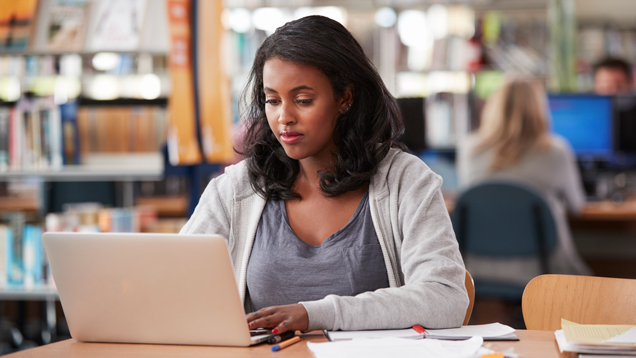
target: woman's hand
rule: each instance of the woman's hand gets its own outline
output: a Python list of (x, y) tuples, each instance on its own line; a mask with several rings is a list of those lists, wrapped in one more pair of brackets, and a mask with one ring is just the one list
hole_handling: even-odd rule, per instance
[(308, 327), (308, 314), (303, 305), (299, 304), (289, 304), (291, 305), (286, 305), (267, 307), (255, 312), (249, 313), (246, 317), (250, 329), (265, 328), (271, 328), (273, 334), (279, 334), (291, 330), (306, 330)]

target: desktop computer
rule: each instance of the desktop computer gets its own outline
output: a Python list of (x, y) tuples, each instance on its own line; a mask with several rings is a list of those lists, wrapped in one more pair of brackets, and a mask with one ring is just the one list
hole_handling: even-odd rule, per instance
[(611, 160), (615, 153), (614, 138), (613, 104), (612, 97), (606, 96), (571, 94), (549, 94), (548, 101), (552, 131), (564, 137), (569, 142), (578, 158), (584, 160)]
[(615, 112), (616, 140), (616, 150), (623, 155), (633, 158), (636, 157), (636, 95), (619, 95), (614, 98)]
[(417, 153), (422, 151), (427, 148), (426, 141), (425, 110), (425, 98), (419, 97), (414, 98), (398, 98), (397, 101), (401, 114), (403, 123), (405, 128), (405, 132), (398, 140), (407, 146), (412, 153)]

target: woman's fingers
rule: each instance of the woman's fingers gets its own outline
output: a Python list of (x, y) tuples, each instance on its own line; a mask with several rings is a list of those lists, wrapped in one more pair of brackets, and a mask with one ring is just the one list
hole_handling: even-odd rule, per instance
[(273, 328), (273, 333), (282, 333), (288, 330), (305, 330), (308, 326), (308, 315), (303, 305), (297, 304), (290, 304), (292, 305), (275, 306), (265, 308), (247, 315), (246, 318), (251, 329), (262, 328)]

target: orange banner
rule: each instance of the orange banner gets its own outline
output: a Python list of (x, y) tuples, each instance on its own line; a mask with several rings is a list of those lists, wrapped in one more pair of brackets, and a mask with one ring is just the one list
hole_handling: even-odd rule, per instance
[(168, 149), (170, 162), (174, 165), (189, 165), (201, 163), (201, 155), (196, 135), (195, 107), (191, 52), (190, 9), (190, 0), (167, 0), (167, 8), (170, 36), (169, 68), (171, 73), (172, 85), (168, 108), (170, 119), (168, 134)]
[(224, 51), (222, 42), (224, 30), (221, 23), (222, 1), (196, 0), (198, 6), (197, 10), (198, 22), (197, 44), (198, 48), (198, 89), (200, 113), (200, 130), (203, 150), (206, 160), (211, 163), (228, 162), (234, 158), (235, 154), (232, 147), (231, 132), (232, 125), (231, 108), (230, 79), (224, 68), (222, 59)]

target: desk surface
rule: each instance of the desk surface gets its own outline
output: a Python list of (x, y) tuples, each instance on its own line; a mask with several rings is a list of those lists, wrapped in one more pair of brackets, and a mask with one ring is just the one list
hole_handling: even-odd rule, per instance
[[(271, 345), (260, 345), (250, 348), (211, 347), (203, 346), (180, 346), (158, 345), (86, 343), (80, 343), (72, 339), (15, 353), (8, 356), (14, 358), (25, 358), (29, 357), (48, 358), (67, 357), (72, 358), (89, 357), (93, 358), (108, 357), (123, 357), (127, 358), (144, 357), (213, 357), (244, 358), (273, 357), (281, 358), (290, 357), (314, 357), (307, 347), (306, 342), (327, 342), (326, 338), (321, 335), (302, 336), (302, 341), (278, 352), (271, 352)], [(535, 357), (548, 358), (567, 358), (574, 357), (574, 354), (559, 354), (553, 331), (529, 331), (521, 330), (516, 332), (521, 341), (516, 342), (485, 342), (484, 347), (499, 351), (504, 351), (511, 347), (520, 357), (527, 358)]]

